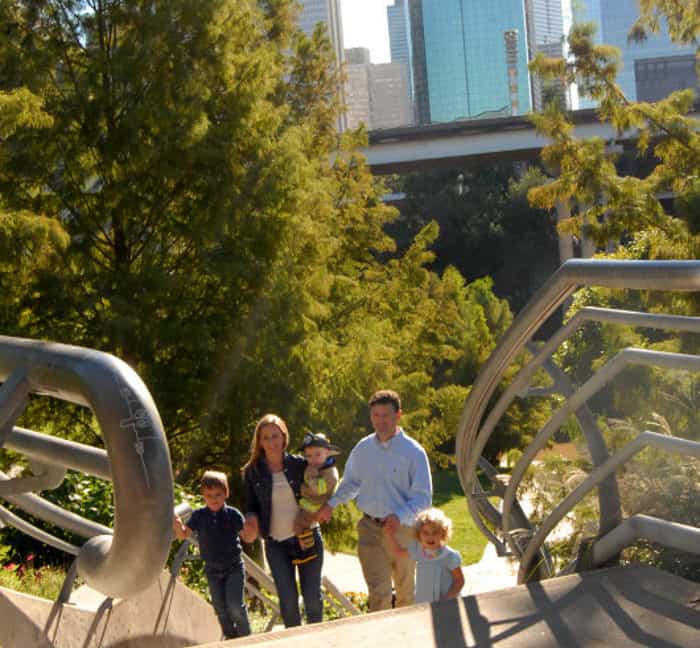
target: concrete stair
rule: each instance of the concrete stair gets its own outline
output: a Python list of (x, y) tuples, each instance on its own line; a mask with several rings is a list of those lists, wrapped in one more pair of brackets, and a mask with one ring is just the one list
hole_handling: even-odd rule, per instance
[(219, 625), (211, 607), (203, 598), (163, 571), (159, 580), (146, 590), (127, 600), (110, 599), (86, 586), (77, 588), (66, 605), (0, 587), (0, 647), (8, 648), (181, 648), (187, 645), (215, 640), (221, 637)]
[(609, 646), (613, 647), (644, 646), (699, 648), (700, 644), (700, 585), (650, 567), (614, 567), (432, 604), (427, 604), (258, 635), (230, 641), (205, 644), (198, 648), (241, 647), (263, 644), (268, 648), (306, 648), (320, 646), (327, 648), (372, 648), (377, 645), (398, 648), (461, 648), (467, 646), (510, 648), (578, 647)]

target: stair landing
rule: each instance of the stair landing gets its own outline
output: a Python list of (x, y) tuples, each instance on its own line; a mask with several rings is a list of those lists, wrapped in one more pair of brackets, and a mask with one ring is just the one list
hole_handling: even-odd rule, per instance
[(379, 646), (394, 648), (459, 648), (470, 646), (508, 648), (622, 646), (700, 647), (700, 585), (650, 567), (637, 566), (611, 568), (573, 575), (439, 603), (421, 605), (254, 636), (231, 641), (206, 644), (206, 648), (229, 646), (233, 648), (263, 644), (268, 648), (307, 648), (311, 646), (323, 646), (327, 648), (374, 648)]

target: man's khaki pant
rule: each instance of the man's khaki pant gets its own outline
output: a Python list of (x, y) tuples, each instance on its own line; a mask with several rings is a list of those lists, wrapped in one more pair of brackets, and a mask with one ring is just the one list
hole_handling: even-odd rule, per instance
[[(407, 558), (400, 558), (392, 554), (386, 542), (382, 525), (364, 516), (357, 523), (358, 539), (358, 555), (369, 594), (369, 608), (371, 612), (392, 608), (392, 578), (396, 592), (396, 606), (399, 607), (413, 604), (415, 596), (415, 561)], [(413, 539), (413, 528), (401, 526), (396, 535), (397, 541), (405, 549)]]

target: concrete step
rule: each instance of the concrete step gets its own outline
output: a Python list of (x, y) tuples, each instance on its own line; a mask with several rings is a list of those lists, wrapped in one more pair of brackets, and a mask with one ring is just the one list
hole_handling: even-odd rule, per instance
[(700, 644), (700, 585), (650, 567), (612, 568), (568, 576), (433, 604), (426, 604), (248, 637), (231, 641), (206, 644), (206, 648), (229, 646), (235, 648), (265, 644), (266, 648), (308, 648), (313, 645), (331, 648), (387, 646), (393, 648), (462, 648), (466, 646), (509, 648), (522, 648), (611, 646), (615, 647), (646, 646), (699, 648)]

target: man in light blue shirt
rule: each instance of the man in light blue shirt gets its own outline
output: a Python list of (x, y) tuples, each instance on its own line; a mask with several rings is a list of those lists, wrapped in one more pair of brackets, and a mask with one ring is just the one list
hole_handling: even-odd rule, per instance
[(413, 523), (417, 513), (432, 506), (432, 482), (427, 456), (424, 449), (414, 440), (406, 435), (398, 424), (401, 414), (401, 404), (398, 394), (390, 390), (382, 390), (375, 393), (369, 401), (370, 417), (375, 432), (361, 439), (350, 453), (342, 480), (336, 492), (319, 513), (319, 521), (328, 522), (336, 505), (355, 500), (363, 515), (358, 524), (358, 555), (368, 587), (370, 611), (389, 609), (392, 604), (392, 578), (396, 592), (396, 606), (410, 605), (414, 602), (415, 582), (415, 562), (409, 558), (398, 558), (391, 552), (383, 532), (385, 526), (395, 532), (397, 541), (406, 548), (413, 538)]

